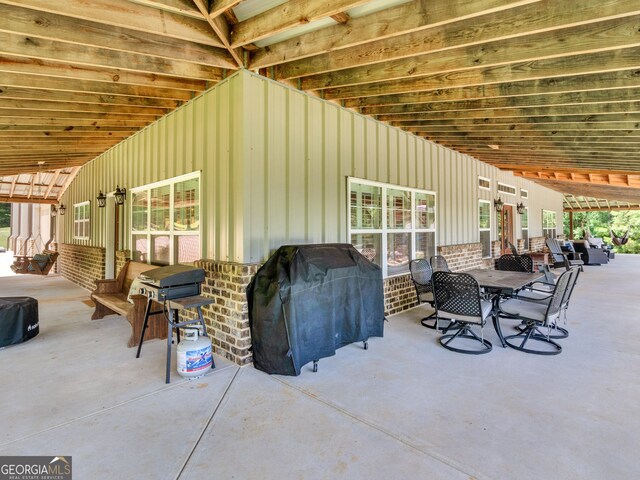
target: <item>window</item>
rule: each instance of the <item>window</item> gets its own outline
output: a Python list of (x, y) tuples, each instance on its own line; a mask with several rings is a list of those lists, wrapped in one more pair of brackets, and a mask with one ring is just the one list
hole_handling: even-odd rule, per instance
[(74, 223), (73, 238), (80, 240), (88, 240), (90, 237), (90, 202), (86, 201), (78, 204), (74, 204), (73, 208), (74, 214)]
[(512, 186), (500, 183), (499, 182), (497, 188), (498, 192), (510, 195), (515, 195), (516, 193), (516, 188)]
[(542, 210), (542, 223), (543, 235), (547, 238), (556, 238), (556, 212), (552, 211)]
[(349, 234), (351, 242), (366, 258), (382, 267), (384, 277), (408, 273), (410, 260), (416, 258), (428, 258), (435, 254), (435, 234), (436, 230), (435, 201), (435, 193), (421, 190), (411, 189), (354, 179), (349, 179)]
[(525, 199), (528, 198), (528, 190), (522, 189), (521, 188), (520, 193), (521, 198)]
[(192, 262), (199, 259), (201, 255), (199, 220), (200, 213), (199, 196), (200, 198), (199, 174), (191, 174), (131, 190), (131, 218), (132, 232), (131, 245), (132, 257), (134, 261), (164, 265), (179, 263)]
[(485, 258), (491, 257), (491, 202), (484, 200), (479, 200), (479, 222), (480, 242), (482, 246), (482, 257)]
[(478, 177), (478, 187), (481, 189), (486, 190), (490, 190), (491, 186), (491, 182), (490, 179), (483, 177)]
[(528, 207), (525, 206), (524, 213), (520, 215), (521, 221), (521, 236), (524, 242), (524, 250), (529, 250), (529, 240), (528, 217)]

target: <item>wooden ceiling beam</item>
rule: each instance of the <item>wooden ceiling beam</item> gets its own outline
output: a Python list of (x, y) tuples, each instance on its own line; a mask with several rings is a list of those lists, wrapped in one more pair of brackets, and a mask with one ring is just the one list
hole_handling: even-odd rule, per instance
[(613, 99), (607, 103), (586, 103), (570, 105), (556, 105), (509, 108), (502, 108), (474, 110), (469, 109), (428, 112), (411, 112), (375, 115), (375, 118), (384, 121), (392, 121), (417, 120), (422, 121), (455, 119), (453, 120), (480, 119), (486, 121), (494, 119), (516, 119), (524, 117), (529, 119), (540, 118), (544, 119), (551, 118), (575, 116), (594, 115), (640, 114), (640, 101), (635, 100), (619, 101)]
[(640, 87), (640, 72), (636, 68), (628, 70), (610, 71), (591, 74), (557, 77), (511, 82), (468, 86), (461, 88), (439, 88), (434, 90), (346, 99), (343, 101), (346, 108), (359, 108), (389, 105), (397, 105), (463, 101), (469, 102), (474, 100), (503, 99), (512, 99), (517, 102), (519, 97), (539, 97), (552, 94), (580, 94), (594, 91), (616, 95), (610, 90)]
[(125, 131), (102, 131), (98, 130), (86, 131), (77, 131), (73, 130), (69, 131), (62, 130), (56, 131), (7, 131), (0, 129), (0, 142), (13, 141), (24, 142), (53, 141), (95, 141), (99, 142), (113, 140), (120, 140), (129, 136), (131, 132)]
[(134, 120), (122, 120), (106, 118), (94, 119), (87, 119), (67, 118), (69, 119), (53, 118), (25, 117), (0, 117), (0, 130), (4, 126), (19, 126), (23, 125), (52, 126), (89, 126), (105, 128), (116, 127), (136, 127), (140, 128), (148, 125), (152, 121)]
[[(493, 42), (487, 49), (492, 50), (499, 41), (508, 40), (510, 46), (517, 43), (516, 37), (538, 34), (590, 23), (602, 22), (608, 19), (640, 14), (638, 2), (634, 0), (588, 0), (582, 1), (579, 8), (567, 9), (565, 4), (552, 0), (544, 0), (536, 3), (443, 25), (386, 39), (378, 40), (349, 48), (283, 64), (276, 68), (276, 79), (287, 79), (304, 77), (377, 64), (384, 68), (390, 62), (401, 59), (411, 59), (416, 58), (420, 61), (420, 56), (446, 50)], [(534, 50), (538, 53), (538, 47)]]
[[(94, 103), (71, 102), (27, 100), (7, 98), (3, 95), (0, 95), (0, 109), (5, 110), (9, 109), (20, 110), (33, 110), (55, 112), (82, 112), (109, 113), (114, 115), (123, 114), (138, 115), (160, 117), (170, 112), (173, 109), (167, 108), (146, 107), (123, 105), (109, 105)], [(4, 113), (0, 111), (0, 115)]]
[(244, 0), (211, 0), (208, 14), (210, 18), (215, 18), (222, 14), (226, 11), (234, 7)]
[(509, 96), (459, 101), (410, 103), (364, 107), (360, 108), (359, 112), (366, 115), (397, 114), (455, 112), (515, 108), (543, 108), (604, 103), (637, 101), (640, 96), (640, 76), (638, 77), (639, 87), (562, 93), (551, 93), (543, 95)]
[(171, 111), (181, 105), (181, 101), (169, 99), (104, 94), (75, 92), (6, 86), (0, 86), (0, 101), (21, 103), (28, 102), (32, 104), (39, 103), (44, 109), (49, 103), (51, 108), (56, 108), (56, 105), (80, 104), (86, 106), (112, 106), (138, 108), (149, 108), (153, 111)]
[(0, 195), (0, 203), (18, 203), (41, 204), (45, 204), (52, 205), (57, 203), (57, 199), (47, 199), (33, 198), (29, 198), (25, 196), (8, 196)]
[(232, 46), (236, 48), (278, 33), (296, 26), (310, 23), (345, 11), (369, 2), (366, 0), (289, 0), (283, 4), (274, 7), (260, 14), (243, 21), (234, 26), (231, 32)]
[(8, 86), (49, 90), (59, 90), (69, 92), (75, 92), (99, 94), (133, 96), (188, 101), (193, 97), (194, 92), (167, 88), (160, 88), (153, 86), (145, 86), (76, 79), (17, 74), (4, 72), (1, 77), (3, 82), (3, 86)]
[(217, 80), (224, 74), (221, 69), (235, 67), (229, 60), (226, 53), (217, 57), (210, 56), (211, 64), (215, 62), (216, 66), (205, 65), (181, 60), (173, 60), (140, 54), (87, 46), (33, 37), (27, 38), (19, 34), (0, 32), (0, 44), (3, 52), (7, 54), (58, 62), (74, 65), (84, 65), (119, 69), (150, 74), (157, 74), (201, 80)]
[(224, 78), (222, 70), (220, 78), (205, 80), (201, 80), (186, 78), (181, 78), (164, 75), (143, 73), (105, 67), (95, 67), (87, 65), (76, 65), (72, 67), (65, 63), (0, 54), (0, 71), (16, 74), (33, 75), (40, 79), (40, 88), (53, 88), (46, 85), (50, 77), (57, 78), (70, 78), (80, 81), (96, 81), (108, 84), (119, 85), (127, 85), (162, 88), (188, 91), (190, 94), (194, 91), (204, 91), (212, 82), (216, 82)]
[(97, 125), (57, 125), (27, 125), (23, 124), (17, 125), (4, 125), (0, 124), (0, 135), (8, 134), (13, 135), (17, 132), (22, 133), (50, 135), (57, 134), (65, 134), (70, 132), (77, 133), (96, 133), (117, 134), (121, 135), (125, 133), (131, 134), (139, 130), (139, 127), (123, 126), (110, 126), (107, 128)]
[[(379, 82), (405, 79), (476, 68), (480, 66), (487, 68), (516, 63), (536, 61), (580, 54), (585, 55), (604, 51), (636, 46), (640, 45), (640, 34), (637, 30), (638, 15), (626, 18), (618, 19), (578, 26), (571, 28), (513, 38), (508, 41), (497, 41), (426, 54), (411, 58), (389, 61), (371, 66), (354, 67), (323, 74), (303, 77), (300, 83), (302, 89), (309, 90), (342, 87)], [(603, 42), (602, 37), (606, 37), (607, 41)]]
[(408, 3), (393, 7), (358, 18), (351, 18), (347, 24), (340, 24), (322, 29), (271, 45), (254, 53), (249, 68), (262, 68), (319, 54), (353, 47), (375, 41), (426, 29), (447, 23), (497, 12), (537, 1), (476, 0), (472, 2), (465, 0), (414, 0)]
[(162, 10), (199, 19), (201, 18), (200, 13), (190, 0), (135, 0), (135, 2), (141, 4), (161, 10)]
[(599, 211), (631, 211), (640, 210), (640, 204), (631, 204), (626, 206), (615, 206), (598, 208), (588, 207), (584, 207), (576, 208), (568, 210), (563, 210), (566, 211), (580, 212)]
[(219, 66), (215, 59), (222, 55), (230, 58), (222, 43), (214, 46), (143, 32), (115, 26), (66, 17), (61, 15), (4, 5), (2, 9), (3, 14), (0, 18), (0, 31), (19, 34), (31, 38), (39, 38), (66, 42), (89, 47), (101, 47), (106, 49), (199, 63), (214, 66)]
[(66, 0), (62, 3), (48, 0), (0, 0), (1, 4), (12, 5), (89, 21), (98, 21), (103, 24), (135, 30), (214, 46), (220, 46), (220, 41), (212, 36), (208, 24), (204, 20), (190, 17), (124, 0), (92, 0), (89, 9), (86, 0)]
[(324, 99), (333, 100), (372, 96), (398, 94), (437, 90), (445, 86), (449, 88), (457, 88), (502, 83), (528, 81), (559, 78), (566, 76), (589, 75), (611, 71), (635, 69), (640, 68), (640, 47), (634, 46), (613, 51), (603, 51), (591, 53), (587, 55), (579, 54), (513, 63), (505, 65), (471, 67), (453, 72), (449, 67), (447, 73), (427, 74), (413, 78), (340, 87), (327, 87), (323, 92)]
[(216, 16), (211, 16), (209, 13), (209, 0), (193, 0), (201, 14), (215, 34), (222, 42), (224, 46), (233, 58), (235, 62), (234, 68), (240, 67), (244, 66), (244, 59), (242, 50), (231, 45), (230, 36), (230, 31), (229, 26), (224, 18)]
[(518, 125), (523, 125), (537, 129), (545, 125), (559, 125), (564, 127), (568, 126), (583, 125), (583, 129), (596, 130), (607, 125), (621, 124), (630, 125), (637, 125), (632, 128), (637, 128), (640, 123), (640, 112), (616, 113), (607, 114), (558, 115), (552, 116), (528, 117), (464, 118), (425, 119), (386, 115), (378, 116), (378, 120), (400, 127), (411, 126), (419, 126), (424, 127), (437, 126), (488, 127), (507, 126), (511, 129)]
[(49, 118), (54, 116), (58, 119), (100, 119), (131, 120), (149, 123), (160, 118), (161, 115), (148, 114), (114, 113), (107, 111), (102, 112), (96, 111), (71, 111), (67, 110), (59, 111), (36, 109), (4, 108), (0, 104), (0, 117), (12, 117)]

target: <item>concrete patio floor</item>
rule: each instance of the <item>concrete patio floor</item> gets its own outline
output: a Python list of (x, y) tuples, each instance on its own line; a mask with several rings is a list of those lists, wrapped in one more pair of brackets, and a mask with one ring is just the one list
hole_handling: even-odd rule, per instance
[(492, 326), (485, 327), (485, 336), (495, 344), (492, 353), (475, 357), (447, 351), (437, 343), (438, 334), (421, 326), (418, 320), (431, 310), (423, 306), (388, 318), (384, 338), (371, 338), (367, 352), (358, 344), (342, 347), (334, 357), (322, 359), (316, 374), (307, 365), (299, 377), (268, 376), (250, 366), (241, 368), (216, 356), (217, 368), (203, 378), (187, 381), (173, 373), (171, 385), (164, 384), (165, 342), (156, 340), (145, 343), (140, 360), (126, 345), (130, 327), (126, 320), (116, 315), (92, 322), (87, 292), (56, 275), (0, 277), (1, 296), (33, 296), (39, 300), (40, 334), (29, 342), (0, 350), (1, 406), (0, 455), (72, 455), (75, 479), (405, 479), (632, 479), (640, 472), (640, 354), (640, 304), (640, 256), (620, 255), (607, 266), (586, 266), (569, 309), (569, 338), (561, 341), (564, 350), (559, 356), (543, 357), (500, 348)]

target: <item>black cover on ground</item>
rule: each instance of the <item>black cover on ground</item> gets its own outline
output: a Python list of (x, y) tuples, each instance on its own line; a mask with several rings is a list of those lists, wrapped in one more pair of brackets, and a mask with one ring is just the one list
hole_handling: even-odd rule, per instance
[(35, 337), (39, 332), (38, 304), (36, 298), (26, 297), (0, 297), (0, 347), (21, 343)]
[(380, 267), (370, 262), (350, 244), (319, 244), (307, 245), (281, 246), (258, 271), (247, 291), (253, 349), (254, 367), (271, 374), (298, 375), (302, 366), (311, 361), (334, 355), (336, 349), (353, 342), (364, 341), (373, 336), (383, 337), (384, 308), (382, 276)]

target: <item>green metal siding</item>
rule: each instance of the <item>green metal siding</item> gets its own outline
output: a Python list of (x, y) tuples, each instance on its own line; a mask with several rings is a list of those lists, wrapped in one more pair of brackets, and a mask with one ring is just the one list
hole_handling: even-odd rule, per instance
[[(58, 237), (60, 241), (95, 246), (105, 246), (105, 212), (98, 210), (95, 200), (98, 190), (113, 191), (117, 184), (128, 189), (196, 171), (201, 171), (202, 258), (245, 263), (263, 261), (282, 243), (347, 242), (347, 176), (435, 191), (437, 195), (438, 245), (478, 242), (478, 199), (493, 200), (497, 195), (497, 181), (529, 190), (530, 237), (541, 235), (541, 209), (557, 210), (559, 228), (562, 217), (562, 195), (448, 149), (245, 70), (237, 73), (84, 166), (61, 200), (69, 209)], [(91, 200), (91, 239), (83, 242), (72, 241), (73, 203)], [(491, 179), (492, 191), (478, 190), (477, 175)], [(124, 231), (129, 232), (130, 213), (127, 201), (124, 219)], [(124, 247), (129, 248), (129, 237), (126, 233)], [(495, 238), (495, 213), (492, 222)]]

